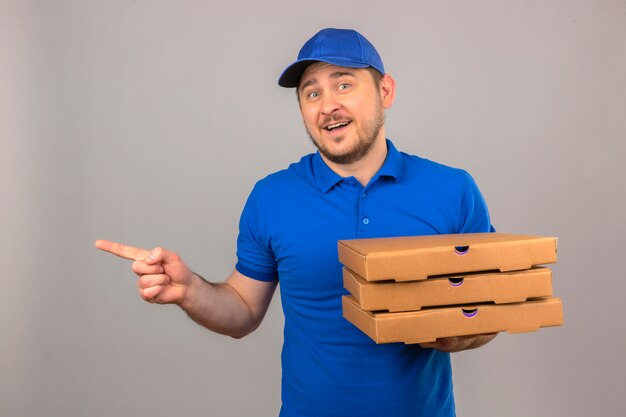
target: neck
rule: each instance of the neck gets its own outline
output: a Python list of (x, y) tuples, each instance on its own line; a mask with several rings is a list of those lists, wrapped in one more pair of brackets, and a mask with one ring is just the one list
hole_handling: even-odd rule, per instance
[(383, 164), (387, 155), (387, 149), (384, 131), (381, 130), (380, 134), (372, 147), (365, 157), (350, 164), (339, 164), (331, 162), (322, 155), (323, 160), (334, 172), (343, 177), (348, 177), (353, 176), (365, 187), (375, 174), (379, 171)]

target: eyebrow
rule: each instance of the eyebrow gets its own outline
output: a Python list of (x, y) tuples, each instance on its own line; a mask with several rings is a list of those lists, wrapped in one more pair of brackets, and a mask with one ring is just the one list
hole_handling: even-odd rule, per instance
[[(356, 77), (354, 73), (349, 71), (338, 71), (330, 74), (330, 78), (334, 79), (339, 78), (343, 76), (350, 76), (354, 78)], [(318, 82), (316, 78), (312, 78), (303, 83), (299, 90), (302, 91), (308, 86), (317, 84)]]

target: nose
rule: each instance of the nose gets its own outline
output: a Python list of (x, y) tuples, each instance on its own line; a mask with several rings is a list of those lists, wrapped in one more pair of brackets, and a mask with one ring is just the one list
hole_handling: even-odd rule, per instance
[(324, 94), (321, 99), (320, 108), (321, 113), (325, 115), (330, 115), (336, 111), (340, 108), (340, 104), (332, 94)]

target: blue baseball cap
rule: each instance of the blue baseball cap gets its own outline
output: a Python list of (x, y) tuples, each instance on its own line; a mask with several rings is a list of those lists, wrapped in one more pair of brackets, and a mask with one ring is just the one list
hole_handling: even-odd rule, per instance
[(327, 28), (320, 31), (305, 43), (298, 55), (297, 60), (285, 69), (278, 80), (279, 86), (290, 88), (297, 87), (301, 77), (307, 66), (315, 62), (323, 62), (343, 67), (354, 68), (364, 68), (371, 67), (385, 75), (383, 62), (373, 45), (363, 36), (355, 30)]

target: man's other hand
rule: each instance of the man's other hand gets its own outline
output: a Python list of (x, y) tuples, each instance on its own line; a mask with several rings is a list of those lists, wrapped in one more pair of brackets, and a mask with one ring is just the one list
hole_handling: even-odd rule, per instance
[(187, 296), (188, 289), (193, 280), (194, 274), (185, 264), (176, 253), (157, 247), (150, 251), (105, 240), (97, 240), (94, 245), (99, 249), (132, 261), (132, 270), (138, 277), (137, 284), (140, 296), (145, 300), (152, 303), (167, 304), (182, 304)]
[(445, 352), (456, 352), (478, 348), (488, 343), (496, 337), (497, 333), (491, 333), (493, 334), (472, 335), (468, 336), (450, 337), (437, 339), (435, 342), (423, 343), (419, 344), (423, 348), (430, 348)]

